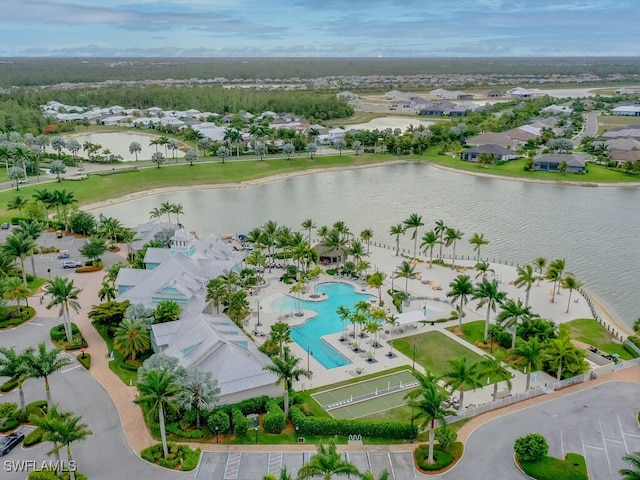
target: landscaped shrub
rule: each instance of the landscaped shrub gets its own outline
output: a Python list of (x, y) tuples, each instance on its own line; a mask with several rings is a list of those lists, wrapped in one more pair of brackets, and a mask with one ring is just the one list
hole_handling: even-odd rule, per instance
[(232, 417), (233, 429), (234, 433), (240, 437), (246, 436), (249, 427), (249, 423), (248, 419), (244, 416), (240, 410), (234, 409), (232, 412)]
[(266, 433), (280, 434), (286, 426), (286, 418), (283, 411), (275, 401), (271, 400), (266, 404), (267, 412), (263, 418), (263, 427)]
[(174, 422), (166, 425), (166, 431), (173, 434), (183, 438), (194, 439), (199, 439), (203, 438), (203, 433), (200, 429), (190, 430), (186, 430), (182, 429), (178, 423)]
[(20, 422), (16, 419), (6, 419), (0, 426), (0, 432), (5, 432), (10, 431), (15, 429), (19, 426)]
[(438, 442), (441, 447), (445, 449), (449, 447), (452, 444), (457, 441), (457, 432), (446, 424), (439, 427), (435, 430), (435, 438)]
[(183, 453), (183, 459), (181, 467), (181, 471), (190, 471), (194, 469), (198, 464), (200, 458), (201, 452), (201, 448), (194, 449), (190, 449), (186, 446), (183, 446), (183, 449), (187, 449)]
[(0, 386), (0, 392), (8, 392), (12, 390), (18, 386), (18, 381), (10, 379), (4, 383)]
[(229, 432), (231, 424), (230, 419), (228, 413), (224, 412), (225, 411), (215, 410), (209, 417), (207, 421), (208, 426), (212, 432), (216, 432), (216, 425), (218, 428), (218, 433), (225, 434)]
[(90, 354), (85, 352), (85, 353), (78, 354), (76, 358), (81, 365), (88, 370), (90, 369), (91, 361), (91, 356)]
[(48, 404), (46, 400), (39, 400), (29, 403), (24, 407), (28, 411), (31, 409), (41, 411), (46, 411), (47, 409)]
[(370, 437), (403, 439), (414, 438), (417, 434), (417, 427), (407, 422), (375, 421), (341, 419), (308, 417), (296, 406), (292, 406), (289, 411), (290, 417), (293, 424), (299, 427), (300, 434), (309, 435), (327, 436), (334, 435), (359, 435)]
[(33, 307), (24, 306), (20, 309), (16, 306), (0, 306), (0, 328), (5, 328), (19, 325), (35, 316), (35, 311)]
[(538, 480), (588, 480), (587, 470), (584, 456), (568, 452), (564, 460), (558, 458), (546, 456), (535, 462), (521, 462), (520, 465), (522, 469), (527, 475)]
[(424, 444), (417, 447), (414, 452), (416, 463), (421, 470), (428, 471), (436, 471), (448, 467), (453, 461), (453, 456), (446, 451), (435, 448), (433, 453), (434, 463), (428, 463), (428, 456), (429, 448), (428, 444)]
[(266, 404), (271, 398), (265, 395), (265, 396), (256, 397), (245, 400), (236, 404), (228, 405), (221, 407), (221, 410), (231, 412), (236, 409), (240, 410), (244, 415), (266, 413)]
[(545, 437), (537, 433), (533, 433), (517, 439), (514, 444), (514, 450), (519, 461), (524, 462), (534, 462), (546, 456), (549, 448)]
[(26, 436), (23, 442), (23, 447), (28, 447), (32, 446), (41, 442), (44, 432), (39, 428), (37, 428), (31, 432), (27, 435)]
[(76, 350), (82, 348), (86, 348), (88, 344), (87, 343), (79, 329), (75, 323), (71, 323), (72, 338), (73, 338), (72, 342), (66, 342), (66, 334), (64, 324), (59, 324), (53, 327), (50, 331), (50, 336), (52, 341), (56, 346), (65, 350)]
[(163, 451), (162, 444), (156, 444), (141, 451), (141, 457), (145, 460), (151, 463), (155, 463), (167, 468), (172, 469), (180, 465), (182, 471), (189, 471), (194, 469), (198, 462), (201, 452), (199, 448), (192, 450), (186, 445), (179, 445), (169, 441), (168, 446), (169, 456), (165, 459), (163, 456)]

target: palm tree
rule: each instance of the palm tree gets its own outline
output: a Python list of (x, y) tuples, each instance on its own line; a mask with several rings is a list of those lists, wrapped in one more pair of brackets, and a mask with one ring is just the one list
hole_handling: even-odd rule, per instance
[(525, 299), (525, 307), (528, 307), (529, 303), (529, 299), (530, 291), (532, 287), (536, 280), (536, 277), (534, 272), (533, 265), (528, 264), (521, 267), (517, 267), (517, 277), (514, 281), (514, 286), (519, 287), (524, 286), (526, 294)]
[(552, 298), (551, 300), (552, 304), (555, 300), (556, 290), (556, 284), (562, 280), (562, 272), (555, 269), (550, 265), (545, 274), (545, 279), (553, 282), (552, 291)]
[(526, 384), (526, 391), (528, 391), (530, 387), (531, 371), (539, 370), (542, 362), (543, 346), (536, 336), (532, 336), (528, 341), (520, 341), (515, 348), (511, 350), (512, 354), (519, 356), (527, 365), (526, 371), (527, 375)]
[(367, 247), (367, 254), (369, 253), (370, 247), (370, 242), (373, 237), (373, 231), (370, 229), (366, 229), (360, 232), (360, 239), (366, 243)]
[(152, 162), (156, 163), (157, 164), (157, 168), (160, 168), (161, 164), (163, 164), (165, 160), (165, 156), (160, 152), (155, 151), (152, 155), (151, 158)]
[[(369, 470), (365, 471), (367, 472), (362, 473), (360, 479), (363, 480), (376, 480), (376, 478), (373, 472)], [(385, 468), (380, 474), (377, 480), (389, 480), (389, 473)]]
[(437, 243), (441, 243), (435, 231), (431, 230), (423, 234), (422, 241), (420, 247), (426, 251), (428, 248), (429, 252), (429, 268), (432, 268), (433, 249)]
[(308, 234), (307, 239), (308, 242), (311, 242), (311, 230), (315, 228), (316, 228), (316, 226), (314, 222), (310, 217), (302, 222), (301, 227), (306, 230), (307, 230)]
[(400, 318), (393, 314), (389, 314), (391, 315), (386, 316), (385, 321), (386, 324), (390, 326), (389, 331), (391, 336), (391, 340), (388, 342), (390, 347), (390, 352), (386, 355), (390, 358), (394, 358), (393, 349), (393, 328), (396, 324), (396, 323), (399, 319)]
[(219, 308), (223, 300), (227, 294), (227, 286), (222, 278), (218, 277), (209, 281), (207, 285), (206, 301), (212, 301), (213, 305), (216, 309), (216, 313), (219, 313)]
[(487, 306), (487, 310), (484, 337), (484, 343), (487, 344), (490, 322), (490, 315), (492, 310), (495, 312), (497, 305), (501, 303), (505, 299), (506, 295), (504, 292), (499, 291), (499, 286), (497, 280), (489, 281), (484, 278), (476, 287), (473, 294), (474, 299), (479, 299), (478, 308), (480, 308), (486, 304)]
[(311, 457), (310, 461), (302, 466), (298, 472), (297, 480), (305, 480), (320, 477), (324, 480), (330, 480), (337, 475), (342, 476), (361, 475), (356, 466), (344, 459), (338, 451), (334, 440), (330, 440), (326, 445), (323, 441), (319, 444), (317, 453)]
[(165, 428), (165, 417), (164, 412), (166, 408), (175, 409), (174, 399), (180, 390), (180, 386), (176, 383), (174, 375), (163, 369), (159, 370), (152, 369), (144, 372), (139, 375), (137, 386), (140, 395), (133, 401), (138, 404), (145, 404), (153, 411), (157, 410), (164, 457), (166, 459), (168, 455), (168, 449)]
[(631, 468), (627, 468), (619, 470), (620, 475), (622, 475), (622, 480), (640, 480), (640, 452), (637, 452), (623, 456), (623, 460), (630, 464)]
[(45, 209), (45, 219), (48, 220), (48, 210), (52, 205), (53, 207), (54, 199), (52, 194), (49, 190), (46, 189), (42, 190), (36, 190), (32, 196), (36, 201), (41, 202)]
[(5, 243), (2, 247), (5, 253), (15, 258), (19, 258), (21, 266), (23, 283), (27, 285), (26, 271), (25, 268), (25, 258), (33, 253), (36, 248), (36, 245), (32, 238), (23, 234), (17, 232), (5, 238)]
[[(75, 416), (70, 412), (59, 412), (56, 405), (51, 405), (45, 416), (31, 415), (30, 420), (44, 432), (43, 441), (50, 441), (54, 443), (54, 451), (58, 450), (62, 445), (67, 447), (68, 464), (73, 466), (74, 462), (73, 458), (71, 444), (74, 442), (86, 439), (92, 432), (85, 423), (81, 423), (82, 416)], [(70, 469), (70, 479), (75, 480), (75, 469)]]
[(289, 390), (293, 381), (298, 381), (301, 376), (311, 378), (311, 372), (297, 367), (301, 359), (292, 355), (290, 349), (285, 346), (283, 350), (282, 356), (272, 358), (272, 364), (264, 366), (263, 370), (269, 371), (277, 375), (276, 384), (283, 384), (284, 390), (284, 408), (285, 418), (288, 414), (289, 404)]
[(22, 314), (21, 303), (24, 299), (28, 308), (28, 299), (31, 294), (31, 289), (26, 285), (17, 277), (10, 277), (4, 282), (3, 289), (3, 298), (12, 301), (16, 301), (19, 314)]
[(223, 164), (225, 163), (225, 159), (230, 156), (231, 152), (230, 151), (227, 147), (221, 146), (217, 149), (216, 153), (221, 160)]
[(138, 159), (138, 155), (142, 150), (142, 148), (139, 142), (131, 142), (129, 146), (129, 150), (130, 154), (135, 154), (135, 160), (137, 163)]
[[(344, 341), (346, 337), (345, 338), (346, 326), (346, 321), (351, 319), (353, 313), (346, 307), (340, 304), (336, 310), (336, 314), (340, 317), (343, 326), (342, 333), (340, 340)], [(355, 324), (354, 326), (354, 337), (355, 335)]]
[(7, 205), (8, 210), (13, 210), (17, 209), (21, 217), (22, 215), (22, 209), (29, 203), (29, 199), (24, 197), (21, 195), (16, 195), (13, 199), (8, 202)]
[(60, 311), (59, 315), (63, 317), (64, 326), (68, 343), (72, 341), (72, 337), (71, 324), (69, 314), (69, 308), (72, 308), (76, 313), (80, 310), (80, 305), (77, 300), (81, 289), (75, 288), (73, 280), (67, 278), (55, 277), (51, 282), (46, 294), (51, 297), (51, 301), (45, 308), (50, 309), (56, 305), (60, 305)]
[(6, 377), (16, 382), (19, 390), (20, 409), (24, 411), (25, 405), (25, 400), (23, 388), (24, 382), (29, 376), (24, 359), (25, 353), (19, 354), (15, 351), (15, 347), (0, 347), (0, 377)]
[(490, 268), (490, 264), (488, 262), (482, 261), (475, 264), (474, 268), (478, 273), (475, 278), (482, 277), (482, 280), (484, 280), (489, 272), (494, 272), (494, 270)]
[(200, 412), (212, 410), (218, 400), (218, 396), (220, 392), (217, 381), (210, 372), (206, 372), (196, 368), (187, 370), (187, 373), (179, 378), (178, 383), (181, 388), (176, 397), (176, 402), (179, 407), (186, 411), (196, 411), (196, 428), (200, 429)]
[(562, 372), (567, 363), (572, 361), (576, 361), (581, 358), (579, 351), (573, 344), (569, 334), (568, 327), (564, 329), (566, 325), (561, 325), (557, 338), (549, 340), (543, 353), (543, 359), (547, 360), (552, 368), (556, 365), (557, 379), (559, 382), (562, 377)]
[(291, 330), (288, 324), (284, 322), (277, 322), (271, 326), (270, 333), (270, 337), (274, 342), (278, 344), (278, 355), (283, 355), (283, 349), (286, 343), (290, 343), (292, 341), (291, 336)]
[(463, 410), (464, 392), (465, 390), (470, 388), (474, 390), (483, 386), (478, 377), (479, 362), (468, 365), (468, 357), (459, 357), (449, 360), (450, 370), (442, 376), (447, 379), (447, 384), (454, 390), (459, 390), (459, 410)]
[(463, 314), (464, 316), (464, 307), (468, 300), (474, 293), (474, 287), (469, 276), (465, 275), (458, 275), (449, 285), (452, 289), (445, 295), (455, 301), (459, 301), (458, 314), (459, 319), (458, 328), (461, 329)]
[(521, 319), (531, 315), (531, 311), (530, 307), (524, 306), (519, 298), (516, 300), (508, 299), (500, 305), (501, 312), (498, 315), (498, 321), (502, 327), (506, 330), (510, 328), (512, 329), (512, 344), (511, 349), (515, 348), (517, 332), (517, 328)]
[(395, 278), (405, 278), (405, 292), (408, 293), (408, 280), (416, 278), (418, 274), (415, 270), (415, 265), (404, 260), (395, 272)]
[(571, 297), (573, 290), (579, 289), (581, 287), (581, 283), (577, 280), (571, 275), (567, 275), (562, 281), (562, 287), (569, 290), (569, 296), (568, 300), (566, 313), (569, 313), (569, 309), (571, 301)]
[(413, 257), (416, 258), (417, 252), (417, 241), (418, 237), (417, 234), (418, 228), (424, 225), (422, 221), (422, 217), (416, 213), (412, 213), (408, 218), (403, 221), (403, 225), (405, 230), (409, 229), (413, 229), (412, 237), (411, 237), (414, 241), (414, 250)]
[(391, 235), (395, 235), (396, 247), (395, 256), (399, 256), (399, 249), (400, 235), (402, 235), (406, 232), (402, 224), (397, 224), (399, 225), (392, 226), (390, 229), (390, 233)]
[(448, 227), (445, 225), (443, 220), (439, 220), (435, 222), (436, 224), (434, 231), (438, 237), (439, 239), (439, 259), (442, 259), (442, 249), (444, 242), (444, 235)]
[[(18, 225), (13, 234), (17, 234), (29, 237), (36, 243), (44, 229), (44, 225), (36, 220), (28, 221), (21, 220)], [(32, 272), (35, 278), (36, 274), (35, 267), (34, 256), (37, 252), (37, 247), (32, 250), (31, 256)]]
[(180, 226), (179, 216), (180, 214), (184, 214), (184, 209), (182, 204), (178, 203), (176, 204), (172, 204), (171, 207), (171, 213), (176, 214), (176, 221), (179, 226)]
[(126, 318), (125, 317), (116, 329), (114, 333), (114, 347), (126, 357), (130, 356), (131, 360), (135, 360), (136, 354), (148, 351), (151, 345), (150, 333), (148, 328), (142, 321)]
[(554, 282), (554, 284), (557, 283), (557, 293), (560, 294), (560, 288), (563, 276), (566, 268), (566, 264), (564, 259), (557, 259), (550, 262), (549, 269), (553, 270), (557, 273), (558, 277), (557, 282)]
[(547, 259), (543, 257), (537, 257), (533, 262), (533, 264), (538, 272), (539, 276), (538, 277), (538, 281), (537, 285), (540, 285), (540, 280), (544, 277), (543, 272), (545, 267), (547, 263)]
[(380, 304), (382, 303), (381, 294), (381, 289), (387, 276), (386, 274), (380, 271), (377, 271), (367, 277), (367, 283), (369, 287), (378, 289), (378, 303)]
[(420, 388), (408, 393), (405, 397), (411, 399), (409, 405), (414, 413), (412, 419), (422, 419), (420, 426), (421, 429), (429, 428), (429, 448), (428, 463), (434, 463), (433, 452), (436, 420), (443, 424), (446, 416), (449, 412), (443, 408), (443, 404), (449, 397), (449, 393), (444, 389), (438, 385), (436, 377), (431, 374), (423, 375), (417, 372), (413, 372), (420, 384)]
[(505, 355), (504, 350), (496, 350), (492, 356), (488, 355), (483, 356), (483, 360), (478, 364), (478, 375), (483, 378), (488, 376), (488, 383), (491, 377), (497, 380), (494, 382), (493, 401), (497, 401), (498, 386), (499, 382), (506, 381), (508, 390), (511, 391), (512, 387), (511, 379), (513, 375), (503, 366), (503, 362)]
[(475, 232), (473, 236), (469, 241), (469, 243), (474, 245), (474, 249), (477, 253), (476, 262), (480, 262), (480, 250), (481, 246), (489, 244), (489, 241), (485, 239), (483, 234), (476, 233)]
[(162, 216), (164, 212), (163, 213), (162, 209), (155, 207), (149, 213), (149, 218), (153, 220), (154, 219), (158, 219)]
[(45, 343), (43, 342), (38, 344), (38, 348), (37, 353), (32, 347), (25, 350), (23, 358), (28, 378), (43, 378), (44, 380), (48, 407), (52, 405), (49, 381), (49, 376), (59, 370), (64, 366), (71, 362), (67, 359), (57, 358), (61, 350), (56, 348), (47, 352)]
[(153, 139), (149, 142), (150, 147), (152, 145), (156, 146), (155, 147), (155, 153), (161, 153), (159, 152), (158, 151), (158, 145), (161, 145), (162, 143), (161, 137), (157, 137)]
[(459, 230), (452, 228), (447, 228), (445, 233), (445, 237), (444, 241), (446, 247), (452, 246), (452, 268), (455, 268), (455, 261), (456, 257), (455, 254), (456, 242), (462, 238), (463, 233)]

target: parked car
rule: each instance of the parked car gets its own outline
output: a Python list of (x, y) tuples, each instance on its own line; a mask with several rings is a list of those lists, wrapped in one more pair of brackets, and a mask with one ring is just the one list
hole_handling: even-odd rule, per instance
[(70, 260), (63, 262), (63, 268), (67, 269), (68, 268), (75, 268), (82, 267), (83, 263), (71, 260)]
[(25, 184), (29, 184), (29, 179), (19, 179), (18, 182), (19, 185)]
[(57, 257), (59, 259), (68, 259), (70, 256), (69, 252), (65, 251), (60, 253), (59, 253)]
[(56, 237), (58, 238), (62, 238), (63, 236), (63, 234), (61, 230), (57, 230), (56, 233)]
[(14, 432), (14, 433), (0, 437), (0, 456), (3, 456), (7, 454), (24, 440), (24, 434), (18, 432)]
[(7, 222), (3, 223), (2, 222), (1, 228), (2, 230), (6, 230), (10, 229), (10, 223), (5, 223)]

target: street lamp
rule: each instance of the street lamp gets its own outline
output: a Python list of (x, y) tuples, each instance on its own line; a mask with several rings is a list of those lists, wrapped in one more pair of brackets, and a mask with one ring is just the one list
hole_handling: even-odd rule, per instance
[(219, 426), (216, 425), (215, 427), (216, 435), (216, 443), (219, 443), (219, 439), (218, 435), (219, 431)]
[(416, 346), (414, 342), (413, 346), (412, 357), (412, 370), (415, 371), (415, 364)]
[(258, 442), (258, 431), (259, 427), (257, 426), (254, 427), (255, 433), (255, 443), (257, 446)]
[(311, 351), (310, 353), (310, 348), (308, 344), (307, 349), (307, 370), (311, 376), (313, 372), (310, 369), (310, 356), (314, 354)]
[(257, 322), (256, 327), (258, 327), (262, 325), (260, 321), (260, 301), (259, 297), (256, 297), (255, 302), (256, 302), (257, 312)]

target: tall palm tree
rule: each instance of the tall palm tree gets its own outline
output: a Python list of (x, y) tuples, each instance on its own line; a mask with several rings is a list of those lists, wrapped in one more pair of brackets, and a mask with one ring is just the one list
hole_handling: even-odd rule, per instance
[(330, 440), (327, 444), (321, 442), (318, 446), (318, 450), (316, 454), (312, 456), (308, 463), (304, 464), (298, 472), (297, 480), (306, 480), (316, 478), (321, 478), (324, 480), (330, 480), (335, 476), (346, 476), (349, 478), (353, 475), (360, 475), (359, 471), (355, 465), (345, 459), (338, 451), (334, 440)]
[(175, 381), (174, 375), (166, 370), (162, 369), (151, 369), (140, 374), (138, 379), (137, 388), (140, 394), (133, 402), (146, 405), (153, 411), (157, 410), (164, 458), (168, 457), (168, 449), (165, 428), (165, 409), (176, 409), (175, 398), (181, 388)]
[(442, 259), (442, 249), (444, 242), (444, 235), (446, 231), (448, 228), (444, 223), (444, 221), (440, 219), (435, 222), (436, 224), (434, 231), (438, 237), (439, 239), (439, 259)]
[(24, 360), (25, 355), (24, 352), (20, 354), (16, 352), (15, 347), (0, 347), (0, 377), (6, 377), (16, 382), (19, 390), (20, 409), (24, 411), (25, 405), (25, 400), (23, 388), (24, 382), (29, 376), (27, 366)]
[(367, 282), (368, 286), (372, 288), (376, 288), (378, 292), (378, 304), (381, 304), (382, 301), (381, 296), (381, 290), (384, 284), (384, 282), (387, 276), (386, 274), (380, 271), (376, 271), (367, 277)]
[(497, 280), (488, 281), (487, 279), (483, 279), (476, 287), (473, 294), (474, 299), (479, 299), (478, 309), (487, 304), (487, 310), (484, 334), (484, 342), (487, 343), (490, 323), (490, 315), (492, 310), (496, 312), (496, 306), (501, 303), (506, 298), (506, 293), (499, 291), (499, 286)]
[(186, 411), (196, 411), (196, 428), (200, 429), (200, 412), (212, 410), (217, 402), (219, 397), (220, 391), (217, 380), (213, 376), (211, 372), (206, 372), (197, 368), (188, 369), (185, 375), (182, 376), (177, 380), (181, 390), (176, 394), (176, 402), (179, 407)]
[(416, 213), (412, 213), (408, 218), (403, 221), (403, 225), (405, 230), (409, 229), (413, 229), (412, 237), (411, 237), (414, 241), (414, 248), (413, 257), (416, 258), (417, 252), (417, 243), (418, 237), (417, 232), (419, 227), (423, 226), (424, 224), (422, 220), (422, 216), (421, 216)]
[(301, 227), (308, 232), (307, 241), (311, 243), (311, 230), (315, 228), (316, 228), (316, 226), (313, 220), (314, 219), (309, 218), (307, 219), (306, 219), (302, 222)]
[(29, 378), (43, 378), (44, 380), (48, 407), (52, 405), (51, 400), (51, 395), (49, 381), (49, 376), (59, 370), (64, 366), (71, 362), (66, 359), (62, 359), (58, 357), (61, 351), (57, 348), (47, 351), (45, 343), (43, 342), (38, 344), (37, 351), (32, 348), (25, 350), (23, 359), (25, 363), (25, 367)]
[(529, 307), (529, 298), (531, 289), (536, 280), (536, 276), (532, 265), (528, 264), (517, 268), (517, 278), (513, 281), (514, 286), (519, 288), (523, 286), (525, 287), (526, 296), (525, 297), (525, 307)]
[(562, 373), (564, 368), (568, 362), (573, 362), (578, 361), (583, 358), (579, 349), (574, 346), (570, 337), (568, 327), (565, 329), (566, 324), (559, 329), (558, 337), (548, 341), (543, 353), (543, 359), (547, 360), (552, 368), (556, 367), (556, 373), (558, 382), (562, 379)]
[(338, 259), (337, 266), (341, 265), (340, 264), (340, 259), (344, 256), (346, 247), (347, 245), (347, 241), (343, 235), (338, 231), (332, 228), (322, 242), (322, 246), (323, 246), (327, 249), (329, 253), (336, 252), (337, 258)]
[(228, 292), (228, 289), (223, 279), (219, 277), (208, 281), (206, 289), (207, 289), (206, 298), (205, 296), (206, 301), (212, 301), (213, 305), (216, 309), (216, 313), (219, 313), (219, 308)]
[(470, 244), (474, 245), (474, 249), (477, 253), (476, 262), (480, 262), (480, 250), (483, 245), (488, 245), (489, 241), (485, 239), (483, 234), (475, 233), (469, 241)]
[(22, 311), (21, 303), (24, 299), (28, 308), (28, 299), (31, 294), (31, 289), (26, 285), (17, 277), (10, 277), (4, 282), (2, 295), (4, 299), (17, 302), (19, 315)]
[(569, 309), (571, 302), (571, 298), (573, 290), (579, 289), (582, 283), (577, 280), (571, 275), (567, 275), (562, 281), (562, 287), (569, 290), (569, 296), (568, 300), (566, 313), (569, 313)]
[[(18, 225), (14, 232), (31, 238), (35, 243), (38, 239), (44, 230), (45, 226), (40, 222), (36, 220), (28, 221), (21, 220)], [(35, 278), (36, 274), (35, 269), (34, 256), (37, 252), (37, 248), (33, 248), (31, 256), (32, 272)]]
[(11, 200), (7, 204), (8, 210), (13, 210), (17, 209), (20, 216), (22, 216), (22, 209), (26, 207), (29, 203), (29, 199), (22, 196), (18, 194)]
[(619, 470), (620, 475), (622, 475), (622, 480), (640, 480), (640, 452), (636, 452), (623, 456), (623, 460), (630, 464), (630, 468), (626, 468)]
[(44, 206), (45, 210), (45, 221), (48, 221), (48, 210), (53, 204), (53, 196), (51, 192), (46, 189), (41, 190), (36, 190), (32, 195), (33, 198)]
[(552, 291), (552, 297), (551, 302), (553, 303), (555, 300), (556, 290), (556, 286), (562, 279), (562, 272), (554, 268), (550, 265), (545, 274), (545, 279), (553, 282)]
[(488, 262), (482, 261), (475, 264), (474, 268), (478, 273), (475, 278), (482, 277), (482, 280), (484, 280), (489, 272), (494, 272), (494, 270), (490, 268), (490, 264)]
[(19, 259), (21, 267), (23, 283), (27, 286), (27, 282), (25, 266), (25, 258), (33, 253), (36, 248), (36, 244), (32, 238), (26, 235), (18, 233), (14, 233), (6, 238), (2, 248), (6, 254)]
[(511, 381), (512, 375), (503, 365), (503, 363), (505, 356), (504, 350), (496, 350), (492, 356), (488, 355), (484, 355), (478, 366), (478, 374), (480, 378), (488, 377), (488, 382), (491, 377), (497, 380), (494, 382), (493, 401), (497, 401), (498, 385), (501, 381), (506, 381), (508, 390), (512, 390), (512, 385)]
[(526, 371), (527, 375), (526, 384), (526, 391), (528, 391), (530, 387), (531, 374), (532, 372), (540, 369), (542, 361), (543, 351), (543, 345), (536, 336), (533, 336), (526, 341), (519, 341), (515, 349), (512, 349), (511, 353), (521, 358), (521, 361), (526, 362)]
[(434, 230), (430, 230), (423, 235), (422, 240), (420, 247), (425, 251), (429, 250), (429, 268), (432, 268), (433, 250), (436, 244), (441, 243), (435, 231)]
[(459, 357), (449, 360), (450, 368), (443, 376), (446, 380), (447, 384), (454, 390), (459, 390), (459, 410), (463, 410), (464, 392), (467, 389), (475, 389), (483, 386), (478, 377), (479, 362), (468, 364), (468, 357)]
[(512, 350), (516, 345), (517, 329), (519, 324), (522, 319), (531, 315), (531, 311), (530, 307), (524, 306), (519, 298), (517, 300), (507, 299), (500, 306), (500, 311), (497, 318), (499, 323), (505, 330), (512, 329)]
[(534, 267), (535, 267), (538, 272), (539, 276), (538, 277), (538, 281), (537, 285), (541, 284), (540, 283), (541, 278), (542, 279), (544, 275), (543, 276), (544, 269), (547, 263), (547, 259), (543, 257), (537, 257), (533, 262)]
[(561, 283), (565, 273), (566, 263), (564, 259), (555, 259), (549, 264), (549, 269), (553, 270), (557, 273), (558, 277), (557, 282), (554, 282), (554, 284), (557, 283), (557, 293), (560, 294), (560, 289)]
[(290, 349), (285, 346), (283, 350), (282, 356), (272, 358), (272, 364), (264, 366), (263, 370), (269, 371), (277, 375), (276, 384), (283, 384), (284, 390), (284, 409), (285, 417), (287, 417), (289, 408), (289, 390), (293, 381), (298, 381), (301, 376), (311, 378), (311, 372), (298, 367), (300, 359), (292, 355)]
[(291, 330), (288, 324), (284, 322), (277, 322), (271, 326), (270, 333), (270, 337), (274, 342), (278, 344), (278, 355), (282, 356), (284, 346), (292, 341), (291, 334)]
[(366, 243), (367, 247), (367, 254), (369, 253), (370, 249), (370, 244), (371, 240), (373, 237), (373, 230), (369, 229), (364, 229), (364, 230), (360, 232), (360, 239)]
[[(345, 340), (346, 326), (346, 322), (351, 319), (352, 314), (351, 310), (341, 304), (336, 310), (336, 314), (338, 315), (342, 322), (343, 327), (342, 330), (341, 340)], [(354, 337), (355, 335), (355, 330), (354, 331)], [(355, 324), (354, 327), (355, 328)]]
[(402, 235), (406, 232), (404, 227), (401, 223), (397, 225), (393, 226), (390, 229), (390, 235), (395, 235), (396, 247), (395, 256), (399, 256), (399, 249), (400, 235)]
[(150, 349), (151, 343), (149, 330), (146, 325), (141, 321), (128, 318), (124, 318), (114, 332), (114, 347), (126, 357), (130, 357), (134, 361), (137, 354), (146, 352)]
[(452, 246), (452, 268), (455, 268), (455, 261), (456, 257), (455, 254), (456, 242), (462, 238), (463, 233), (459, 230), (452, 228), (447, 228), (445, 233), (445, 237), (444, 241), (446, 247)]
[(171, 205), (171, 213), (177, 214), (176, 215), (176, 221), (179, 226), (180, 224), (179, 215), (184, 213), (184, 208), (182, 204), (178, 203)]
[(63, 317), (66, 335), (68, 343), (72, 341), (72, 335), (69, 308), (73, 309), (77, 313), (81, 307), (78, 301), (78, 296), (81, 290), (75, 287), (73, 280), (67, 278), (55, 277), (51, 282), (46, 294), (51, 297), (51, 302), (45, 307), (50, 310), (53, 306), (60, 305), (60, 311), (59, 315)]
[(444, 425), (444, 419), (449, 412), (442, 407), (444, 403), (450, 396), (448, 392), (438, 385), (436, 377), (430, 374), (424, 375), (414, 371), (414, 374), (419, 381), (420, 387), (408, 393), (405, 397), (410, 399), (409, 405), (414, 412), (412, 420), (417, 419), (422, 420), (420, 427), (421, 429), (429, 428), (429, 448), (428, 463), (434, 463), (433, 451), (436, 422), (437, 421)]
[(137, 163), (138, 159), (138, 155), (142, 150), (142, 148), (139, 142), (131, 142), (129, 146), (129, 150), (130, 154), (135, 154), (135, 160)]
[[(36, 426), (41, 428), (44, 433), (43, 438), (44, 441), (50, 441), (54, 443), (54, 451), (59, 449), (62, 445), (67, 447), (68, 465), (74, 465), (71, 443), (86, 439), (92, 432), (85, 423), (81, 423), (82, 416), (75, 416), (70, 412), (59, 412), (56, 405), (53, 405), (48, 408), (47, 414), (43, 417), (32, 415), (29, 421), (33, 420)], [(75, 468), (69, 470), (71, 480), (75, 480)]]
[(455, 301), (459, 302), (458, 309), (458, 317), (459, 319), (458, 328), (461, 329), (463, 314), (464, 316), (464, 307), (468, 300), (474, 294), (474, 287), (469, 276), (465, 275), (458, 275), (449, 285), (451, 290), (445, 295)]
[(408, 293), (408, 280), (416, 278), (418, 274), (415, 270), (415, 265), (404, 260), (395, 272), (395, 278), (405, 278), (405, 292)]

